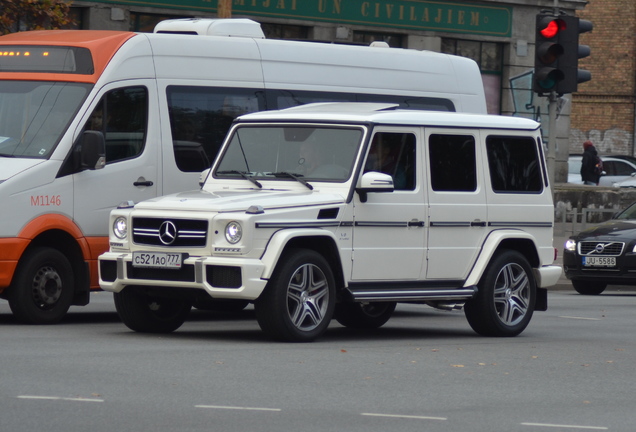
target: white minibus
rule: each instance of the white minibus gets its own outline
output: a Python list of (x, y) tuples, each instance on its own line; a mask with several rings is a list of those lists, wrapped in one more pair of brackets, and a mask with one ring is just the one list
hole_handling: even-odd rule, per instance
[(208, 168), (233, 120), (241, 114), (324, 101), (359, 101), (395, 103), (408, 109), (486, 113), (486, 105), (480, 73), (473, 60), (432, 52), (390, 48), (383, 45), (355, 46), (265, 39), (258, 23), (244, 19), (189, 19), (162, 21), (152, 34), (112, 31), (70, 30), (21, 32), (0, 37), (0, 260), (0, 297), (7, 300), (14, 315), (25, 323), (52, 323), (61, 320), (71, 305), (87, 305), (91, 289), (98, 289), (97, 257), (108, 249), (108, 212), (123, 201), (137, 202), (165, 194), (197, 188), (201, 171)]

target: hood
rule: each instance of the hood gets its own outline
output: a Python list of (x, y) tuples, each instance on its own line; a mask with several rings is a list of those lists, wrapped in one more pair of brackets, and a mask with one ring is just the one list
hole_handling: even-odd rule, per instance
[(4, 181), (18, 174), (39, 164), (44, 162), (46, 160), (40, 159), (18, 158), (8, 157), (4, 157), (0, 156), (0, 182)]
[(177, 193), (140, 202), (136, 205), (135, 209), (145, 209), (160, 210), (229, 212), (244, 211), (251, 206), (260, 206), (265, 210), (284, 208), (294, 207), (339, 204), (344, 203), (345, 199), (342, 195), (322, 192), (318, 193), (309, 190), (305, 191), (256, 190), (236, 191), (222, 191), (210, 192), (201, 190)]
[(573, 238), (579, 241), (593, 241), (606, 240), (611, 241), (626, 240), (632, 240), (636, 239), (636, 220), (618, 220), (614, 219), (595, 226), (594, 226), (583, 231)]

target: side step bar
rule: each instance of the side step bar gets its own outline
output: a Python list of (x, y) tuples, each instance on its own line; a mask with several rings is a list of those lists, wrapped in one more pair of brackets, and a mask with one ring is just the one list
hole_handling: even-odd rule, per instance
[(348, 290), (351, 295), (353, 301), (358, 302), (391, 301), (401, 302), (418, 301), (445, 300), (468, 300), (475, 296), (478, 287), (448, 289), (436, 289), (432, 288), (426, 289), (419, 289), (415, 288), (407, 289), (379, 289), (349, 288)]

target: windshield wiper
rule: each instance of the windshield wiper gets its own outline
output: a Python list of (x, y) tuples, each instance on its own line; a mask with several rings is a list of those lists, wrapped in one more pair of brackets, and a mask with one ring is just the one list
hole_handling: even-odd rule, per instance
[(241, 176), (243, 178), (251, 182), (259, 188), (262, 188), (262, 184), (251, 176), (247, 175), (247, 173), (245, 172), (240, 171), (236, 170), (228, 170), (226, 171), (219, 171), (215, 173), (218, 174), (237, 174)]
[(314, 190), (313, 186), (306, 181), (302, 178), (302, 175), (298, 174), (294, 174), (290, 172), (284, 171), (283, 172), (279, 172), (273, 173), (271, 174), (276, 177), (280, 177), (282, 176), (291, 178), (302, 184), (308, 188), (310, 190)]

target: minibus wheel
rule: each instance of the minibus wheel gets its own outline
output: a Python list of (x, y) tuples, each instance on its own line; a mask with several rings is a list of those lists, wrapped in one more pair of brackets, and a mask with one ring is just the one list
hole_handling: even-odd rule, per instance
[(255, 303), (255, 311), (258, 324), (265, 333), (277, 340), (292, 342), (308, 342), (314, 340), (325, 332), (333, 316), (335, 303), (335, 280), (331, 269), (328, 263), (322, 255), (315, 251), (307, 249), (292, 249), (285, 252), (281, 257), (275, 270), (264, 291)]
[(37, 247), (26, 251), (17, 267), (16, 274), (8, 295), (8, 299), (11, 310), (19, 321), (31, 324), (51, 324), (59, 322), (66, 314), (72, 303), (74, 290), (74, 274), (69, 260), (58, 250), (48, 247)]
[(479, 334), (486, 336), (509, 337), (518, 335), (527, 327), (534, 312), (536, 296), (536, 284), (530, 265), (524, 256), (517, 251), (509, 250), (504, 250), (493, 257), (479, 283), (476, 296), (465, 304), (465, 314), (471, 327)]
[(163, 297), (150, 294), (143, 288), (128, 286), (118, 293), (114, 293), (114, 301), (116, 309), (123, 323), (132, 330), (143, 333), (170, 333), (179, 328), (186, 321), (192, 306), (192, 300), (170, 297)]

